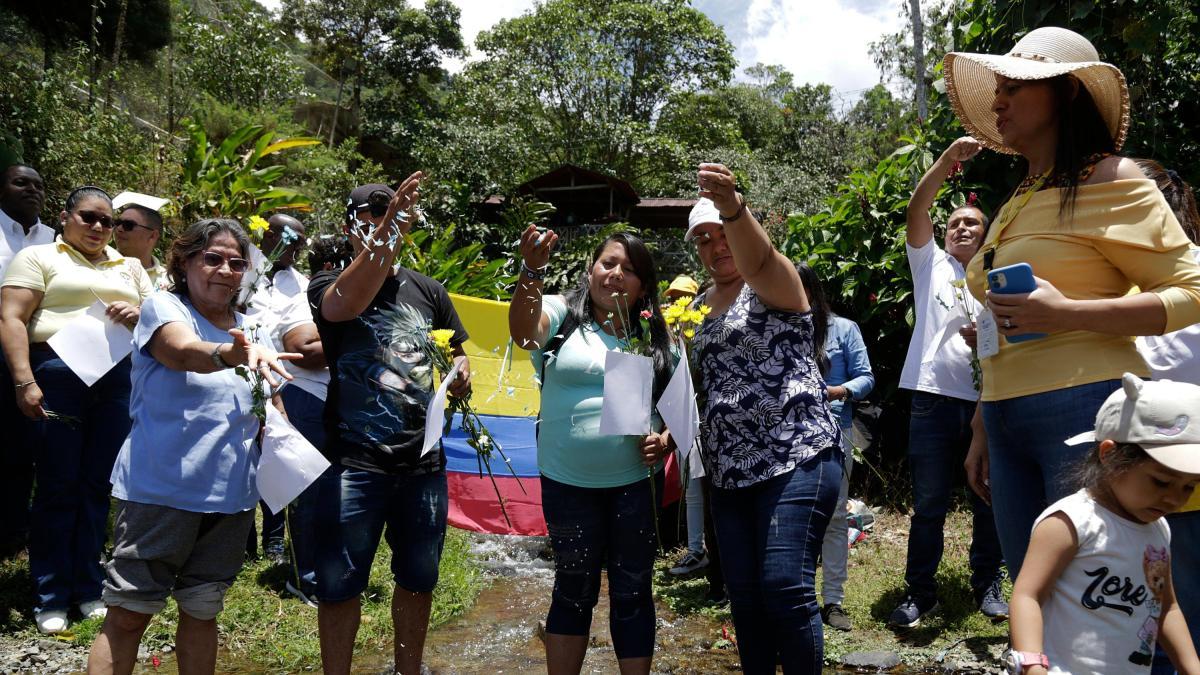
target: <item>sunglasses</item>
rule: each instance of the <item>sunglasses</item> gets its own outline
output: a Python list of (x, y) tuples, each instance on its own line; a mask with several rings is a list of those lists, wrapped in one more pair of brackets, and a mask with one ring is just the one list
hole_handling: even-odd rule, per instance
[(202, 261), (205, 266), (214, 268), (218, 268), (227, 263), (230, 271), (236, 274), (242, 274), (249, 268), (250, 262), (246, 259), (234, 257), (226, 257), (221, 254), (211, 251), (204, 251), (202, 254)]
[(102, 228), (107, 230), (113, 228), (115, 224), (111, 216), (91, 211), (78, 211), (76, 214), (85, 225), (93, 226), (98, 222)]
[(152, 231), (155, 229), (141, 224), (129, 219), (118, 219), (114, 221), (114, 225), (127, 233), (132, 231), (136, 228), (141, 228)]

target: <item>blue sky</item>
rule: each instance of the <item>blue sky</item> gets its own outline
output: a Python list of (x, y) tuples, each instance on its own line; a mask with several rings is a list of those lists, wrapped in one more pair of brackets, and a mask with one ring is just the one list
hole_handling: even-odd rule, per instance
[[(736, 55), (742, 68), (759, 63), (782, 65), (794, 74), (798, 83), (829, 83), (846, 103), (855, 101), (862, 91), (879, 83), (879, 75), (870, 58), (867, 45), (884, 34), (897, 31), (905, 24), (901, 12), (908, 0), (692, 0), (694, 5), (723, 27), (736, 49)], [(534, 0), (452, 0), (462, 10), (461, 25), (465, 41), (473, 47), (475, 36), (502, 19), (519, 16), (534, 7)], [(258, 0), (269, 8), (278, 9), (279, 0)], [(453, 70), (461, 69), (461, 63), (449, 62), (445, 65)]]

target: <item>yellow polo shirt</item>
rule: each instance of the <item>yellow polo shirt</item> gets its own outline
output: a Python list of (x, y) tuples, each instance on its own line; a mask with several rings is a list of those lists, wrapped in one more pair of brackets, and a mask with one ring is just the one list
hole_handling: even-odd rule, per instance
[[(1035, 275), (1052, 283), (1064, 296), (1074, 299), (1120, 298), (1135, 286), (1157, 295), (1165, 306), (1167, 333), (1200, 322), (1200, 270), (1189, 249), (1190, 243), (1153, 180), (1122, 180), (1078, 187), (1073, 220), (1064, 223), (1059, 217), (1060, 188), (1036, 192), (1002, 232), (993, 226), (983, 246), (967, 267), (968, 286), (975, 297), (983, 302), (986, 283), (983, 261), (987, 251), (995, 246), (994, 269), (1025, 261), (1031, 266)], [(983, 401), (997, 401), (1107, 380), (1119, 380), (1126, 371), (1146, 378), (1150, 372), (1135, 348), (1133, 337), (1078, 331), (1060, 331), (1037, 340), (1015, 343), (1000, 340), (1000, 353), (983, 361)]]
[(95, 263), (90, 261), (59, 236), (54, 243), (28, 247), (20, 251), (12, 260), (4, 277), (3, 286), (24, 288), (44, 293), (28, 324), (30, 343), (45, 342), (67, 323), (83, 313), (98, 300), (108, 303), (123, 301), (137, 305), (155, 289), (138, 259), (124, 257), (111, 247), (104, 248), (105, 259)]

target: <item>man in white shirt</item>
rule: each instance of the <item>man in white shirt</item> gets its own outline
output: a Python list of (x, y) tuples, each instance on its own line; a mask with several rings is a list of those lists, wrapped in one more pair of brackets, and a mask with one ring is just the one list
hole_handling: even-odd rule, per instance
[[(246, 311), (248, 324), (259, 323), (261, 332), (279, 352), (290, 349), (304, 357), (289, 363), (288, 370), (294, 377), (280, 392), (289, 421), (318, 449), (322, 447), (325, 435), (323, 414), (329, 379), (321, 343), (307, 297), (308, 278), (293, 266), (306, 241), (303, 223), (292, 217), (278, 213), (268, 220), (269, 227), (261, 241), (264, 260), (279, 251), (273, 263), (256, 282)], [(312, 530), (315, 526), (314, 515), (316, 488), (316, 483), (294, 502), (290, 510), (292, 547), (298, 579), (286, 582), (288, 590), (310, 604), (315, 588)], [(264, 509), (263, 546), (266, 554), (271, 557), (282, 553), (283, 517), (272, 516)]]
[[(28, 426), (16, 406), (14, 384), (0, 353), (0, 424), (9, 435), (5, 443), (0, 443), (0, 559), (24, 548), (29, 526), (29, 505), (33, 480), (33, 459), (23, 438), (14, 438), (13, 433)], [(40, 214), (45, 204), (45, 190), (43, 180), (37, 171), (27, 165), (15, 164), (5, 168), (0, 179), (0, 281), (15, 253), (28, 246), (52, 243), (55, 235), (52, 228), (41, 223)]]
[[(943, 249), (936, 246), (930, 210), (945, 179), (983, 148), (973, 138), (965, 137), (956, 140), (924, 175), (910, 201), (907, 213), (906, 250), (914, 285), (915, 324), (899, 386), (912, 391), (908, 455), (913, 484), (913, 514), (911, 518), (906, 569), (906, 596), (888, 619), (891, 627), (914, 628), (924, 616), (938, 608), (935, 574), (942, 558), (944, 522), (971, 439), (971, 423), (979, 396), (972, 361), (974, 355), (957, 330), (978, 315), (981, 307), (961, 284), (965, 277), (964, 268), (982, 244), (988, 223), (986, 215), (972, 203), (954, 210), (948, 219)], [(973, 536), (970, 552), (971, 584), (979, 610), (994, 621), (1006, 618), (1009, 610), (1001, 592), (1003, 562), (991, 508), (972, 491), (966, 490), (973, 506)]]
[(161, 237), (163, 222), (160, 210), (167, 200), (138, 193), (122, 192), (113, 199), (114, 208), (119, 209), (124, 206), (115, 222), (114, 236), (116, 249), (124, 256), (138, 259), (142, 264), (156, 290), (166, 290), (169, 286), (169, 280), (165, 266), (154, 255), (154, 250)]

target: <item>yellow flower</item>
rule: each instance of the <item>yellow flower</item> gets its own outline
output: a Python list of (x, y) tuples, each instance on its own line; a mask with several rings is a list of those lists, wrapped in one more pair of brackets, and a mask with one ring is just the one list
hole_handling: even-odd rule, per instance
[(690, 340), (690, 339), (694, 338), (695, 334), (694, 330), (690, 328), (683, 330), (684, 337)]
[(260, 216), (254, 215), (249, 218), (249, 228), (252, 233), (261, 233), (266, 231), (270, 228), (268, 222)]
[(712, 309), (710, 306), (703, 304), (699, 306), (699, 310), (703, 316), (707, 316), (711, 313)]
[(436, 347), (443, 352), (449, 351), (451, 347), (450, 341), (454, 334), (454, 331), (450, 329), (435, 329), (430, 332), (430, 337)]

